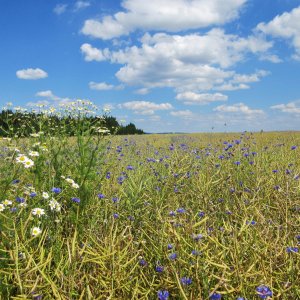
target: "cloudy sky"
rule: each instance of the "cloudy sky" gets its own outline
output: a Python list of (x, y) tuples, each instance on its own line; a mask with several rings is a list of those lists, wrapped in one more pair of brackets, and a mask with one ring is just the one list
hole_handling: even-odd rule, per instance
[(131, 122), (148, 132), (161, 132), (178, 131), (182, 132), (263, 130), (300, 130), (300, 0), (125, 0), (121, 1), (101, 0), (62, 1), (50, 0), (38, 1), (0, 0), (0, 106), (8, 102), (30, 108), (39, 102), (54, 106), (80, 98), (91, 100), (101, 108), (109, 107), (113, 116)]

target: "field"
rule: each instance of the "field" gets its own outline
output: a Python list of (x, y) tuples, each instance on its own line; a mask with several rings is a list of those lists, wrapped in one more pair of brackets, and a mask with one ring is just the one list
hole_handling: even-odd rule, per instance
[(58, 130), (50, 135), (38, 133), (26, 138), (1, 138), (0, 147), (0, 299), (237, 299), (300, 299), (300, 258), (299, 254), (300, 232), (300, 136), (298, 132), (205, 134), (173, 135), (111, 136), (80, 134), (71, 137), (65, 136)]

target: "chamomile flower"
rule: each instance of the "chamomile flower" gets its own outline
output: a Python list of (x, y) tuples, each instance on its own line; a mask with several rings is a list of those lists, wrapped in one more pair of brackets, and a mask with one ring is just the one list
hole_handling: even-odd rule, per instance
[(32, 209), (32, 214), (35, 216), (42, 217), (40, 216), (45, 215), (45, 213), (44, 209), (40, 208), (36, 208)]
[(42, 231), (39, 227), (33, 227), (31, 230), (32, 237), (33, 235), (34, 237), (40, 234)]
[(34, 157), (38, 157), (39, 155), (40, 154), (36, 151), (30, 151), (29, 154), (29, 156)]
[(29, 158), (23, 154), (19, 154), (16, 159), (16, 162), (19, 163), (26, 163), (24, 162), (28, 161)]
[(80, 188), (79, 187), (79, 185), (78, 184), (74, 182), (73, 184), (72, 182), (72, 187), (76, 189)]
[(66, 181), (71, 184), (75, 183), (74, 182), (74, 180), (70, 178), (66, 178)]
[(3, 205), (8, 206), (12, 205), (12, 201), (6, 199), (6, 200), (3, 201)]
[(30, 168), (34, 166), (34, 162), (30, 159), (27, 160), (27, 161), (23, 163), (24, 167), (26, 168)]
[(50, 208), (52, 211), (55, 210), (59, 212), (61, 210), (61, 206), (55, 199), (51, 199), (49, 203)]
[(2, 203), (0, 203), (0, 212), (4, 211), (5, 209), (5, 205)]
[(43, 198), (45, 199), (49, 199), (50, 196), (49, 195), (47, 192), (43, 192), (42, 195)]

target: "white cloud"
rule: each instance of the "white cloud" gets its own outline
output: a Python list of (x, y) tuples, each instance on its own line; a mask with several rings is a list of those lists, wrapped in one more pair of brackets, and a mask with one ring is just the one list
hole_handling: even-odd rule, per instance
[(225, 95), (220, 93), (216, 93), (212, 94), (206, 93), (200, 94), (192, 92), (185, 92), (177, 94), (176, 99), (184, 102), (184, 104), (190, 105), (194, 104), (198, 104), (202, 105), (207, 104), (211, 102), (220, 101), (227, 101), (228, 97), (228, 96)]
[(84, 55), (84, 59), (89, 62), (94, 60), (97, 61), (101, 61), (106, 60), (106, 57), (104, 53), (107, 51), (105, 50), (103, 50), (103, 51), (93, 47), (90, 44), (86, 43), (81, 45), (80, 49), (83, 55)]
[(271, 109), (278, 110), (282, 111), (281, 112), (293, 114), (300, 114), (300, 100), (296, 101), (295, 101), (284, 104), (282, 104), (271, 106)]
[(35, 102), (30, 102), (26, 103), (26, 106), (32, 107), (47, 106), (51, 103), (50, 102), (46, 100), (43, 100)]
[(16, 73), (16, 75), (19, 79), (32, 80), (42, 79), (48, 77), (48, 73), (43, 70), (39, 68), (33, 69), (34, 68), (30, 68), (26, 69), (18, 70)]
[(89, 83), (89, 85), (90, 89), (95, 90), (110, 90), (114, 89), (114, 85), (108, 84), (104, 82), (97, 83), (92, 81), (92, 82)]
[(145, 88), (143, 88), (136, 90), (135, 93), (141, 95), (145, 95), (149, 93), (149, 89)]
[[(237, 84), (237, 80), (234, 76), (242, 76), (227, 68), (231, 67), (238, 62), (242, 61), (249, 54), (261, 54), (268, 50), (272, 45), (261, 38), (252, 36), (245, 38), (241, 38), (235, 35), (226, 35), (222, 29), (214, 29), (203, 35), (195, 34), (183, 35), (170, 35), (162, 33), (153, 35), (145, 34), (141, 41), (141, 46), (126, 47), (117, 51), (101, 50), (92, 47), (94, 53), (86, 57), (86, 60), (93, 60), (96, 56), (99, 61), (105, 59), (113, 63), (119, 64), (123, 65), (116, 74), (116, 77), (125, 84), (133, 86), (141, 86), (145, 92), (152, 88), (167, 87), (174, 88), (178, 93), (189, 91), (197, 92), (211, 90), (215, 87), (222, 89), (222, 85), (232, 83), (232, 89), (246, 88), (245, 84), (241, 85)], [(248, 78), (248, 82), (255, 82), (265, 75), (260, 71), (256, 74), (252, 74), (253, 78)], [(91, 49), (90, 44), (86, 44), (85, 49)]]
[(57, 102), (58, 104), (67, 103), (73, 101), (69, 98), (63, 97), (59, 97), (53, 94), (54, 93), (50, 90), (44, 90), (46, 91), (41, 91), (36, 93), (37, 98), (38, 97), (45, 98), (45, 99)]
[(77, 1), (76, 2), (74, 5), (74, 10), (76, 11), (89, 7), (91, 5), (89, 1), (79, 1), (81, 0)]
[(129, 101), (131, 102), (126, 102), (122, 104), (119, 105), (119, 108), (123, 108), (134, 111), (135, 114), (146, 115), (152, 115), (156, 112), (154, 111), (165, 110), (170, 110), (173, 108), (171, 104), (169, 103), (161, 103), (159, 104), (151, 102), (145, 101)]
[(193, 112), (189, 110), (181, 110), (177, 111), (174, 111), (170, 112), (170, 115), (177, 117), (184, 118), (190, 118), (194, 116)]
[(290, 12), (285, 12), (281, 15), (277, 15), (273, 20), (268, 23), (262, 23), (258, 24), (256, 29), (264, 33), (272, 36), (281, 38), (291, 40), (292, 44), (295, 49), (296, 53), (294, 55), (294, 59), (300, 59), (300, 21), (299, 23), (300, 17), (300, 6), (295, 8)]
[(236, 74), (227, 82), (219, 86), (217, 86), (213, 89), (220, 91), (230, 91), (248, 89), (251, 87), (247, 84), (249, 83), (258, 82), (262, 79), (261, 78), (266, 76), (270, 74), (270, 72), (263, 70), (258, 70), (258, 71), (252, 74)]
[(173, 32), (177, 32), (185, 30), (202, 28), (214, 25), (220, 25), (230, 21), (238, 17), (240, 10), (247, 0), (212, 0), (208, 1), (204, 0), (154, 0), (150, 1), (138, 0), (123, 0), (121, 4), (125, 11), (121, 11), (113, 15), (104, 16), (101, 20), (92, 19), (86, 20), (82, 29), (82, 33), (98, 38), (105, 39), (110, 39), (124, 35), (139, 29), (146, 30), (152, 30)]
[(68, 5), (66, 4), (57, 4), (54, 8), (53, 10), (55, 14), (59, 15), (63, 14), (66, 10)]
[(256, 109), (252, 109), (243, 103), (235, 103), (237, 104), (229, 105), (221, 105), (214, 108), (214, 111), (225, 113), (236, 113), (243, 114), (247, 116), (261, 115), (264, 114), (263, 110)]

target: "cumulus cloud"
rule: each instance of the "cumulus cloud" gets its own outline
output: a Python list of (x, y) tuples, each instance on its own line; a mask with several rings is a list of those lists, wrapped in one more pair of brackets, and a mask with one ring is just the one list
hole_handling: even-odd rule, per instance
[(39, 68), (33, 69), (34, 68), (30, 68), (26, 69), (18, 70), (16, 73), (16, 75), (19, 79), (32, 80), (42, 79), (48, 77), (48, 73), (43, 70)]
[(191, 92), (183, 92), (185, 93), (180, 93), (176, 95), (176, 99), (182, 101), (183, 101), (184, 104), (190, 105), (194, 104), (198, 104), (202, 105), (207, 104), (211, 102), (220, 101), (226, 101), (228, 98), (229, 97), (225, 95), (220, 93), (208, 94), (210, 93), (202, 93), (202, 94)]
[(178, 111), (174, 111), (170, 112), (170, 115), (181, 118), (190, 118), (194, 116), (193, 112), (189, 110), (180, 110)]
[(95, 90), (110, 90), (114, 89), (114, 85), (108, 84), (104, 82), (101, 82), (97, 83), (92, 81), (92, 82), (89, 83), (89, 85), (90, 89)]
[(67, 9), (68, 5), (66, 4), (58, 4), (54, 7), (53, 11), (55, 14), (60, 15), (64, 13)]
[(271, 109), (278, 110), (285, 113), (294, 114), (300, 114), (300, 100), (296, 101), (295, 101), (284, 104), (280, 104), (272, 106), (271, 105)]
[(89, 61), (88, 62), (95, 60), (93, 61), (101, 61), (106, 60), (105, 52), (108, 50), (100, 50), (87, 43), (84, 44), (82, 44), (80, 48), (81, 51), (84, 56), (85, 61)]
[(63, 97), (59, 97), (53, 94), (54, 93), (50, 90), (46, 90), (44, 91), (40, 91), (36, 93), (36, 97), (39, 97), (47, 99), (46, 101), (49, 100), (57, 102), (58, 104), (67, 103), (73, 101), (69, 98)]
[(267, 23), (262, 23), (258, 24), (256, 29), (266, 34), (271, 36), (285, 39), (290, 40), (295, 50), (294, 58), (300, 60), (300, 21), (299, 23), (300, 17), (300, 6), (295, 8), (289, 12), (285, 12), (281, 15), (277, 15), (274, 19)]
[(138, 0), (124, 0), (121, 4), (124, 10), (112, 15), (105, 15), (101, 20), (93, 19), (86, 20), (82, 29), (83, 34), (102, 39), (110, 39), (124, 35), (139, 29), (146, 30), (152, 30), (173, 32), (177, 32), (185, 30), (202, 28), (214, 25), (220, 25), (228, 22), (238, 17), (240, 10), (246, 2), (246, 0), (212, 0), (208, 1), (204, 0), (154, 0), (150, 1)]
[(158, 104), (153, 102), (143, 101), (129, 101), (131, 102), (126, 102), (118, 106), (119, 108), (123, 108), (134, 111), (135, 114), (146, 115), (152, 115), (156, 112), (154, 111), (165, 110), (169, 110), (173, 109), (172, 105), (169, 103), (162, 103)]
[(241, 76), (228, 68), (242, 60), (249, 54), (260, 54), (269, 49), (273, 45), (261, 38), (252, 36), (244, 38), (234, 35), (226, 34), (222, 29), (212, 29), (207, 34), (172, 35), (161, 33), (153, 35), (145, 34), (141, 41), (141, 46), (126, 47), (117, 51), (101, 50), (96, 48), (92, 48), (88, 43), (81, 50), (86, 53), (86, 60), (101, 60), (105, 59), (113, 63), (120, 64), (123, 66), (116, 72), (116, 77), (125, 84), (133, 86), (142, 86), (141, 92), (145, 92), (152, 88), (167, 87), (173, 88), (178, 92), (182, 92), (191, 91), (195, 92), (211, 90), (215, 87), (220, 87), (220, 90), (230, 90), (228, 84), (231, 83), (231, 90), (247, 88), (244, 82), (255, 82), (266, 74), (262, 72), (250, 75), (245, 75), (245, 81), (239, 85), (237, 76)]
[(221, 105), (214, 108), (214, 111), (225, 113), (235, 113), (242, 114), (247, 116), (251, 116), (260, 115), (264, 114), (263, 110), (256, 109), (252, 109), (243, 103), (235, 103), (237, 104), (229, 105)]

